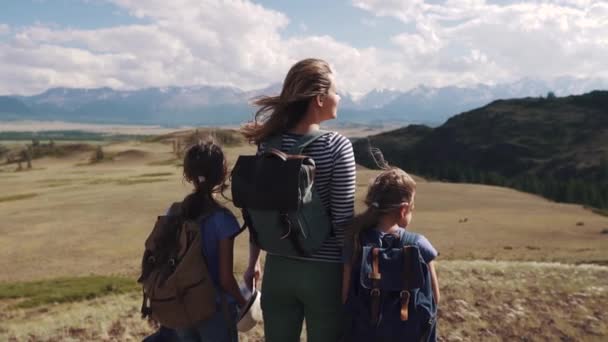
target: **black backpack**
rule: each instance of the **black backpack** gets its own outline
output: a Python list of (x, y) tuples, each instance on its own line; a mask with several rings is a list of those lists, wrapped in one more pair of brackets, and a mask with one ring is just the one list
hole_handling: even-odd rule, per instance
[(313, 159), (301, 154), (304, 148), (328, 132), (319, 130), (301, 137), (287, 153), (280, 152), (282, 140), (281, 136), (275, 136), (268, 140), (265, 149), (256, 155), (239, 157), (232, 173), (232, 196), (235, 206), (242, 209), (245, 225), (249, 227), (253, 241), (263, 249), (270, 253), (287, 256), (307, 256), (318, 250), (332, 231), (332, 225), (330, 217), (317, 192), (314, 181), (316, 166)]

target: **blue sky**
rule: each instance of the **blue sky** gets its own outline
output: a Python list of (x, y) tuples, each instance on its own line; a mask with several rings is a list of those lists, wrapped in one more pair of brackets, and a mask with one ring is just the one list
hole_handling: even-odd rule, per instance
[[(406, 24), (393, 18), (376, 19), (373, 14), (353, 6), (350, 1), (340, 0), (327, 1), (323, 0), (266, 0), (256, 2), (268, 8), (282, 12), (289, 16), (290, 22), (283, 32), (288, 37), (306, 35), (330, 35), (339, 40), (347, 42), (356, 47), (380, 46), (385, 47), (390, 45), (389, 37), (412, 29), (413, 24)], [(122, 25), (145, 23), (145, 19), (137, 18), (121, 7), (109, 2), (98, 0), (3, 0), (3, 7), (0, 16), (0, 22), (16, 27), (25, 27), (36, 24), (60, 27), (68, 27), (86, 29), (94, 29)], [(358, 23), (353, 25), (348, 23)]]
[(276, 0), (258, 1), (265, 6), (280, 11), (293, 18), (286, 30), (287, 36), (310, 35), (329, 35), (340, 41), (347, 42), (353, 46), (360, 48), (375, 46), (380, 47), (390, 47), (390, 37), (405, 31), (411, 31), (413, 25), (404, 23), (394, 18), (384, 18), (380, 20), (370, 13), (361, 9), (352, 6), (350, 1), (338, 0), (333, 1), (319, 0), (296, 0), (292, 1)]
[(4, 23), (16, 27), (24, 27), (36, 24), (56, 26), (64, 26), (75, 27), (85, 29), (92, 29), (120, 25), (125, 25), (137, 23), (142, 21), (130, 15), (127, 11), (112, 3), (101, 1), (63, 0), (2, 0), (2, 9), (0, 12), (0, 23)]
[(608, 77), (608, 38), (608, 2), (604, 0), (342, 0), (329, 1), (313, 0), (225, 0), (1, 0), (0, 19), (0, 94), (32, 94), (54, 86), (75, 87), (109, 87), (127, 89), (154, 86), (187, 85), (226, 85), (249, 90), (280, 82), (290, 65), (299, 59), (312, 56), (327, 59), (336, 72), (342, 90), (358, 95), (380, 88), (406, 90), (421, 84), (430, 86), (492, 84), (526, 78), (550, 79), (562, 76), (587, 77)]

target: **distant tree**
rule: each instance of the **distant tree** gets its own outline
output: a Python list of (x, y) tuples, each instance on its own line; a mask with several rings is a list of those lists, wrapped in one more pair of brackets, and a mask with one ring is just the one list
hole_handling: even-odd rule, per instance
[(608, 181), (608, 158), (603, 157), (600, 162), (600, 167), (599, 180), (602, 181)]
[(27, 164), (27, 169), (31, 169), (32, 167), (32, 162), (31, 164), (32, 156), (32, 155), (29, 149), (24, 151), (24, 155), (23, 156)]
[(177, 139), (176, 148), (176, 154), (179, 158), (180, 157), (182, 152), (181, 147), (182, 143), (181, 145), (181, 139)]
[(90, 159), (91, 162), (93, 163), (102, 161), (104, 158), (104, 153), (101, 145), (98, 145), (96, 149)]
[(547, 94), (546, 98), (550, 100), (552, 100), (556, 98), (556, 96), (554, 92), (553, 91), (549, 91)]
[(9, 150), (8, 148), (2, 145), (0, 145), (0, 158), (1, 158), (8, 154)]

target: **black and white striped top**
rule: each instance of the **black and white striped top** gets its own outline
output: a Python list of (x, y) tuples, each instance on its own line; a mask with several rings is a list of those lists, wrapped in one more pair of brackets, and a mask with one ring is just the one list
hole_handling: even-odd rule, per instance
[[(328, 210), (333, 224), (335, 235), (328, 238), (319, 250), (309, 257), (297, 257), (297, 259), (332, 262), (342, 262), (342, 247), (344, 239), (344, 226), (349, 223), (354, 214), (355, 186), (355, 162), (352, 144), (347, 138), (336, 132), (328, 132), (303, 149), (302, 154), (311, 157), (316, 163), (315, 185), (318, 193), (324, 205)], [(283, 133), (281, 151), (286, 152), (292, 148), (301, 135), (290, 133)], [(259, 149), (263, 150), (267, 147), (263, 142)]]

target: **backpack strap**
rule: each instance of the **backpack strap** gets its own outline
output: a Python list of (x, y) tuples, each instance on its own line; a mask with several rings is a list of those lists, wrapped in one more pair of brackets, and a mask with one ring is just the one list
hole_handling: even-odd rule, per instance
[[(301, 154), (304, 148), (315, 141), (322, 136), (330, 132), (329, 131), (321, 130), (316, 130), (300, 137), (289, 151), (287, 151), (287, 154)], [(270, 137), (265, 141), (265, 150), (269, 150), (273, 148), (281, 151), (282, 143), (282, 134), (278, 134)]]
[(401, 232), (400, 231), (399, 237), (401, 244), (402, 247), (409, 246), (416, 246), (418, 241), (420, 237), (419, 234), (418, 234), (405, 230)]
[(323, 130), (317, 130), (304, 135), (298, 139), (291, 149), (286, 153), (291, 154), (301, 154), (305, 147), (306, 147), (321, 137), (330, 132)]
[(400, 301), (401, 305), (400, 312), (400, 317), (401, 321), (407, 321), (409, 317), (409, 304), (411, 296), (410, 290), (415, 287), (412, 271), (412, 267), (413, 263), (417, 262), (417, 256), (414, 252), (416, 251), (415, 247), (420, 236), (418, 234), (405, 230), (400, 233), (400, 242), (402, 247), (403, 269), (402, 274), (404, 287), (400, 293)]
[(172, 204), (167, 212), (167, 216), (181, 216), (182, 214), (182, 202), (174, 202)]
[(281, 150), (282, 144), (282, 134), (278, 134), (270, 137), (265, 141), (265, 145), (266, 145), (265, 151), (267, 151), (273, 148), (279, 150)]
[(371, 321), (370, 323), (374, 326), (376, 326), (379, 320), (381, 303), (380, 298), (381, 293), (380, 289), (381, 275), (379, 268), (379, 248), (372, 248), (372, 271), (369, 275), (369, 278), (372, 279), (372, 288), (370, 293), (371, 299), (371, 306), (370, 310), (371, 316)]
[(402, 247), (403, 269), (402, 274), (404, 287), (400, 293), (400, 300), (401, 304), (400, 313), (400, 317), (401, 321), (407, 321), (409, 317), (409, 303), (411, 295), (410, 291), (413, 287), (413, 283), (411, 271), (411, 265), (415, 256), (413, 254), (414, 249), (411, 245), (407, 245)]

